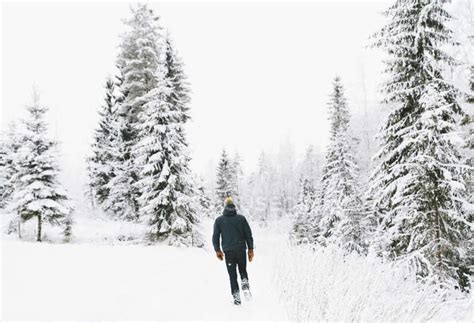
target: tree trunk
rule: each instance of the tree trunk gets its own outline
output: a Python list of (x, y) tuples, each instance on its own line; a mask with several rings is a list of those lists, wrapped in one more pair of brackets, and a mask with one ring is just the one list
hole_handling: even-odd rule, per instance
[(39, 242), (43, 241), (41, 240), (42, 230), (41, 232), (42, 228), (42, 220), (41, 215), (38, 215), (38, 228), (37, 237), (37, 241)]

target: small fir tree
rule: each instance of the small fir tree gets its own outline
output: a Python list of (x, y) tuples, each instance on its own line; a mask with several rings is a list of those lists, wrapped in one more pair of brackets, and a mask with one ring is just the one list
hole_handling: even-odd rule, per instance
[(12, 205), (12, 209), (16, 211), (22, 221), (27, 221), (33, 218), (37, 218), (37, 241), (42, 241), (42, 229), (43, 223), (49, 223), (55, 225), (65, 225), (64, 222), (71, 215), (72, 209), (69, 205), (68, 198), (65, 191), (60, 185), (57, 178), (59, 171), (55, 154), (55, 149), (56, 143), (47, 138), (47, 126), (43, 117), (48, 109), (40, 104), (38, 95), (35, 92), (34, 97), (33, 104), (27, 108), (29, 116), (25, 123), (25, 131), (21, 147), (18, 154), (19, 159), (16, 162), (18, 166), (18, 172), (14, 175), (17, 186), (13, 198)]

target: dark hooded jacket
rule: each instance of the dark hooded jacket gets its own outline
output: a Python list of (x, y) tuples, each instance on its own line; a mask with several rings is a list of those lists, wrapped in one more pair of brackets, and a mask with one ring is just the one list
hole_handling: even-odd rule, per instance
[(220, 251), (220, 241), (222, 235), (222, 249), (224, 252), (234, 250), (244, 250), (248, 247), (249, 251), (254, 249), (252, 233), (249, 225), (245, 217), (236, 213), (235, 205), (229, 204), (224, 207), (223, 215), (221, 215), (215, 220), (213, 237), (212, 239), (215, 251)]

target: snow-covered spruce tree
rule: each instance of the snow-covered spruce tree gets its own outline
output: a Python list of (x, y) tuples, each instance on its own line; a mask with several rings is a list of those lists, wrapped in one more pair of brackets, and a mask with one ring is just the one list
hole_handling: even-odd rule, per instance
[[(158, 67), (161, 53), (164, 47), (164, 39), (162, 29), (158, 22), (158, 18), (147, 5), (138, 3), (132, 7), (132, 17), (124, 22), (128, 28), (123, 35), (117, 62), (121, 77), (121, 82), (119, 90), (123, 97), (120, 101), (117, 108), (117, 122), (119, 129), (116, 133), (122, 137), (116, 144), (117, 152), (122, 156), (116, 156), (117, 170), (115, 182), (121, 184), (110, 192), (110, 198), (106, 203), (115, 210), (117, 217), (127, 219), (136, 219), (138, 215), (138, 198), (141, 192), (137, 189), (138, 173), (137, 164), (132, 153), (133, 147), (139, 139), (137, 123), (139, 122), (138, 117), (148, 99), (148, 94), (158, 86), (155, 74)], [(109, 186), (114, 187), (111, 182)], [(117, 208), (116, 204), (122, 206)]]
[(333, 92), (330, 97), (329, 107), (330, 133), (330, 138), (322, 174), (318, 205), (314, 212), (318, 223), (313, 223), (313, 227), (317, 227), (318, 241), (323, 245), (335, 244), (349, 251), (363, 252), (365, 247), (362, 242), (361, 221), (361, 199), (358, 192), (359, 188), (357, 183), (358, 171), (351, 149), (351, 141), (349, 135), (349, 121), (350, 116), (340, 78), (336, 77), (333, 83)]
[(18, 153), (18, 172), (14, 175), (17, 186), (13, 195), (13, 199), (11, 205), (12, 210), (16, 211), (22, 221), (27, 221), (33, 218), (37, 218), (37, 241), (42, 241), (42, 229), (43, 223), (49, 223), (55, 225), (61, 225), (65, 226), (65, 219), (70, 219), (70, 215), (72, 211), (65, 191), (60, 185), (57, 178), (59, 171), (55, 154), (56, 143), (47, 138), (47, 126), (44, 120), (44, 115), (48, 109), (40, 104), (38, 95), (34, 93), (33, 104), (27, 108), (29, 114), (28, 118), (25, 122), (25, 132), (22, 141), (22, 145)]
[(375, 46), (384, 48), (390, 56), (385, 72), (391, 77), (384, 87), (385, 101), (394, 105), (380, 133), (382, 147), (377, 157), (379, 164), (373, 176), (376, 211), (381, 218), (378, 236), (378, 244), (383, 257), (407, 262), (420, 278), (433, 278), (442, 286), (450, 282), (466, 287), (465, 257), (466, 251), (461, 247), (472, 238), (472, 227), (464, 208), (467, 204), (467, 193), (462, 173), (465, 166), (461, 164), (461, 156), (453, 141), (457, 116), (464, 114), (457, 100), (457, 92), (453, 85), (444, 79), (441, 67), (454, 64), (453, 60), (441, 48), (447, 45), (452, 45), (451, 32), (446, 26), (451, 17), (444, 8), (445, 0), (398, 0), (386, 11), (389, 21), (378, 34)]
[(135, 166), (128, 162), (130, 155), (129, 148), (124, 141), (124, 133), (126, 126), (127, 119), (122, 115), (117, 115), (113, 123), (111, 137), (111, 142), (114, 143), (115, 149), (111, 151), (112, 158), (109, 162), (113, 175), (107, 184), (109, 192), (107, 198), (102, 205), (103, 210), (117, 219), (132, 221), (133, 220), (138, 220), (138, 202), (134, 197), (137, 193), (138, 189), (133, 186), (135, 182), (135, 176), (134, 172)]
[(189, 90), (184, 82), (180, 82), (181, 86), (178, 91), (175, 85), (179, 83), (179, 75), (184, 75), (181, 66), (171, 63), (178, 61), (174, 50), (169, 45), (167, 41), (168, 46), (155, 72), (155, 77), (157, 86), (145, 96), (145, 103), (139, 116), (138, 130), (139, 140), (134, 149), (135, 160), (140, 167), (139, 178), (136, 184), (141, 193), (139, 199), (139, 216), (150, 225), (150, 240), (165, 241), (172, 245), (203, 246), (202, 237), (198, 230), (198, 222), (197, 211), (193, 197), (195, 193), (189, 167), (189, 154), (184, 129), (185, 121), (189, 119), (187, 106)]
[(276, 217), (278, 200), (277, 188), (275, 187), (276, 177), (276, 171), (272, 164), (270, 157), (264, 152), (262, 152), (259, 157), (258, 162), (258, 168), (256, 173), (252, 176), (250, 185), (252, 194), (251, 193), (250, 210), (251, 214), (254, 219), (264, 226), (274, 217)]
[(136, 175), (134, 172), (136, 165), (129, 162), (131, 156), (130, 149), (130, 145), (126, 143), (126, 132), (128, 128), (129, 119), (127, 115), (120, 113), (120, 107), (127, 95), (127, 91), (122, 86), (124, 79), (122, 69), (118, 67), (119, 73), (116, 77), (115, 82), (114, 100), (116, 107), (111, 122), (109, 143), (114, 143), (109, 151), (111, 159), (108, 162), (111, 176), (106, 186), (108, 190), (107, 198), (101, 205), (103, 210), (116, 219), (125, 220), (138, 220), (138, 200), (135, 198), (138, 194), (138, 189), (133, 185), (136, 180)]
[(18, 171), (18, 160), (17, 155), (18, 151), (21, 146), (21, 139), (15, 123), (11, 123), (8, 127), (7, 131), (2, 139), (0, 146), (0, 208), (6, 207), (12, 196), (16, 186), (14, 180), (14, 176)]
[(241, 210), (243, 207), (242, 203), (243, 203), (241, 196), (242, 183), (243, 173), (242, 165), (241, 164), (242, 160), (238, 152), (235, 152), (235, 153), (231, 161), (233, 170), (233, 174), (232, 185), (234, 188), (234, 193), (233, 197), (234, 203), (236, 203)]
[(310, 219), (316, 196), (316, 187), (315, 182), (317, 179), (317, 159), (313, 146), (309, 146), (306, 152), (301, 166), (300, 183), (299, 194), (297, 203), (295, 207), (295, 220), (291, 235), (296, 243), (309, 243), (310, 241), (311, 232), (312, 219)]
[(312, 220), (310, 217), (314, 203), (316, 191), (315, 190), (314, 183), (309, 179), (303, 176), (300, 180), (300, 190), (298, 199), (297, 204), (295, 208), (295, 221), (293, 225), (291, 236), (295, 241), (297, 243), (308, 243), (313, 240), (310, 237), (312, 234), (311, 230), (312, 226)]
[(295, 176), (295, 151), (294, 146), (288, 136), (280, 144), (279, 152), (276, 156), (276, 161), (275, 165), (277, 177), (276, 175), (277, 182), (276, 184), (277, 194), (277, 216), (280, 217), (289, 215), (293, 211), (298, 195), (298, 176)]
[[(181, 58), (178, 54), (169, 33), (167, 33), (165, 41), (166, 64), (168, 72), (167, 77), (170, 83), (171, 91), (169, 99), (173, 107), (180, 112), (180, 119), (177, 121), (184, 123), (190, 119), (189, 112), (190, 92), (190, 85), (184, 72), (184, 65)], [(183, 128), (178, 130), (182, 132)]]
[(114, 135), (115, 115), (115, 81), (110, 77), (106, 79), (105, 90), (105, 100), (99, 112), (99, 124), (95, 132), (92, 147), (92, 156), (87, 159), (87, 166), (89, 181), (88, 185), (92, 199), (100, 205), (104, 203), (109, 195), (109, 189), (108, 184), (110, 180), (114, 175), (112, 165), (113, 161), (113, 157), (112, 153), (115, 148)]
[(232, 197), (238, 195), (237, 189), (235, 184), (235, 173), (234, 164), (232, 160), (228, 155), (225, 149), (223, 149), (221, 155), (220, 159), (217, 166), (216, 177), (215, 200), (215, 205), (216, 211), (219, 215), (222, 212), (224, 204), (224, 200), (226, 196), (230, 195)]
[(194, 185), (196, 193), (194, 199), (195, 197), (197, 208), (197, 212), (200, 217), (204, 217), (211, 218), (215, 216), (213, 209), (212, 198), (211, 200), (210, 194), (204, 183), (203, 179), (200, 177), (196, 177), (194, 180)]

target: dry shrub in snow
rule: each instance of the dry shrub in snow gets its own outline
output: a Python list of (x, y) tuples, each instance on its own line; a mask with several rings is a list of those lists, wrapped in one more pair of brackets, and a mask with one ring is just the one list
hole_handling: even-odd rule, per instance
[(320, 248), (313, 250), (304, 246), (297, 247), (282, 243), (276, 256), (275, 278), (281, 301), (287, 309), (289, 318), (299, 321), (322, 320), (372, 321), (403, 320), (472, 320), (474, 304), (472, 295), (467, 295), (455, 290), (445, 290), (441, 293), (436, 291), (435, 286), (417, 283), (414, 275), (405, 268), (397, 267), (392, 263), (382, 263), (381, 258), (360, 256), (354, 253), (345, 256), (343, 251), (333, 248)]

